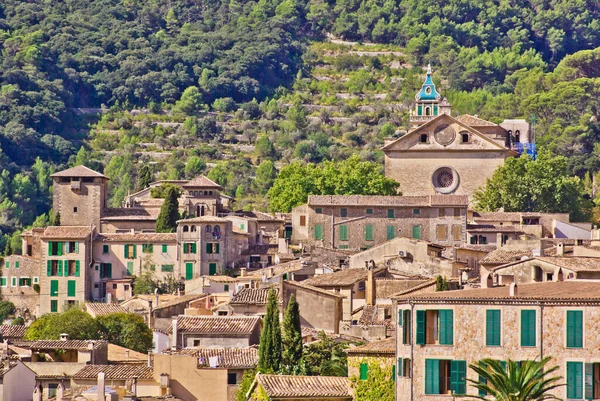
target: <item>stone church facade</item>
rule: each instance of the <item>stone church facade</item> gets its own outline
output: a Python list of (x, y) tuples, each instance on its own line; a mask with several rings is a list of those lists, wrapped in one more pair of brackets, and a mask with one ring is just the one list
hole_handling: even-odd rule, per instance
[(438, 93), (432, 79), (431, 67), (428, 67), (426, 78), (420, 90), (415, 97), (416, 101), (410, 117), (412, 128), (407, 134), (386, 144), (383, 148), (385, 155), (385, 175), (399, 182), (403, 195), (415, 196), (445, 194), (466, 195), (471, 198), (476, 190), (484, 184), (497, 168), (503, 166), (507, 158), (517, 156), (529, 145), (529, 124), (524, 120), (507, 120), (500, 125), (470, 115), (452, 116), (450, 103)]

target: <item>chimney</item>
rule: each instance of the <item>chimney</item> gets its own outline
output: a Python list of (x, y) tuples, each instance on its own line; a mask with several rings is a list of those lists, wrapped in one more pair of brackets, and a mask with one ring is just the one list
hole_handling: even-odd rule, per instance
[(66, 333), (61, 333), (60, 336), (60, 340), (63, 341), (68, 341), (69, 337), (70, 336)]
[(97, 394), (97, 400), (100, 401), (100, 400), (104, 401), (106, 397), (105, 396), (105, 376), (104, 372), (100, 372), (98, 375)]
[(137, 381), (138, 377), (136, 376), (134, 376), (133, 379), (132, 391), (134, 396), (137, 396)]
[(159, 306), (159, 297), (158, 288), (155, 288), (154, 295), (155, 295), (155, 299), (156, 303), (155, 304), (157, 309)]
[(240, 267), (240, 277), (246, 277), (247, 273), (247, 269), (246, 267), (242, 267), (241, 269)]
[(513, 282), (514, 283), (510, 283), (509, 288), (509, 294), (511, 297), (515, 297), (518, 296), (518, 288), (517, 284)]
[(63, 401), (64, 392), (64, 388), (62, 383), (60, 383), (57, 387), (55, 397), (55, 401)]
[(126, 359), (129, 359), (129, 351), (127, 348), (125, 352), (126, 356)]
[(171, 349), (173, 350), (177, 350), (177, 341), (178, 337), (177, 326), (177, 316), (174, 316), (172, 322), (172, 344)]
[(148, 315), (148, 327), (152, 329), (153, 327), (153, 304), (152, 300), (149, 300), (148, 303), (149, 308)]
[(40, 387), (41, 386), (36, 386), (33, 392), (32, 401), (42, 401), (42, 391)]
[(365, 300), (367, 305), (375, 305), (375, 299), (376, 301), (375, 292), (375, 281), (373, 277), (373, 270), (369, 268), (368, 272), (366, 284), (366, 289)]
[(557, 245), (556, 256), (564, 256), (564, 243), (558, 243)]
[(147, 363), (147, 367), (150, 368), (152, 367), (152, 350), (149, 350), (148, 353)]
[(503, 234), (501, 233), (497, 233), (496, 236), (497, 236), (496, 240), (497, 246), (497, 248), (499, 248), (503, 246), (502, 239)]

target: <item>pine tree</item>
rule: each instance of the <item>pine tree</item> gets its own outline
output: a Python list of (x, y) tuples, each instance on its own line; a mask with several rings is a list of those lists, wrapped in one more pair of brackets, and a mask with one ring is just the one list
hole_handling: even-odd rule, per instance
[(292, 294), (288, 303), (283, 322), (283, 340), (282, 367), (283, 373), (290, 374), (297, 373), (303, 350), (301, 329), (299, 309), (299, 305), (295, 298), (295, 294)]
[(169, 187), (167, 191), (166, 195), (156, 222), (156, 232), (162, 233), (176, 232), (177, 223), (176, 223), (179, 218), (178, 205), (178, 194), (175, 188)]
[(61, 219), (60, 212), (57, 212), (54, 217), (54, 220), (53, 225), (56, 226), (60, 226), (61, 224)]
[(149, 186), (153, 179), (153, 175), (151, 169), (147, 164), (143, 164), (140, 168), (138, 176), (138, 183), (140, 188), (143, 189), (147, 188)]
[(275, 290), (271, 288), (268, 295), (266, 313), (263, 322), (263, 326), (260, 339), (258, 369), (262, 373), (277, 373), (280, 367), (282, 356), (282, 348), (281, 329), (279, 319), (278, 299)]

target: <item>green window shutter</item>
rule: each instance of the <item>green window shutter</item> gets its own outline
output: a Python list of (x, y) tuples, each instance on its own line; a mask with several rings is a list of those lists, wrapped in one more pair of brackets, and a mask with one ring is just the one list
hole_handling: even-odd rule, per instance
[(60, 276), (63, 276), (63, 262), (62, 260), (58, 260), (58, 274), (56, 275)]
[(217, 271), (217, 264), (215, 263), (209, 263), (209, 275), (216, 275)]
[(585, 398), (586, 400), (590, 400), (594, 399), (594, 368), (593, 363), (586, 363), (585, 366)]
[(14, 276), (12, 277), (11, 278), (11, 286), (13, 287), (17, 287), (17, 278), (18, 277)]
[(108, 278), (112, 278), (112, 265), (110, 262), (108, 265), (107, 263), (107, 268), (106, 277)]
[(133, 267), (133, 263), (134, 262), (130, 261), (128, 262), (127, 263), (127, 271), (130, 276), (133, 275), (134, 265)]
[(78, 255), (79, 251), (79, 242), (75, 242), (75, 253), (77, 253)]
[(58, 312), (58, 301), (56, 300), (51, 300), (50, 303), (50, 311), (53, 312)]
[(536, 310), (521, 310), (521, 346), (536, 346)]
[(210, 243), (206, 243), (206, 252), (207, 254), (211, 254), (212, 252), (212, 244)]
[(197, 252), (197, 245), (196, 243), (192, 243), (191, 246), (191, 252), (192, 254), (196, 254)]
[(103, 245), (103, 252), (104, 254), (108, 254), (109, 252), (109, 245)]
[(72, 297), (76, 296), (76, 281), (74, 280), (69, 280), (68, 283), (68, 294), (66, 294), (70, 297)]
[(347, 241), (348, 239), (348, 226), (346, 225), (340, 225), (339, 228), (339, 239), (343, 241)]
[(567, 311), (567, 348), (582, 348), (583, 344), (583, 338), (582, 340), (583, 330), (583, 311)]
[(47, 263), (47, 276), (52, 276), (52, 267), (51, 260), (48, 260)]
[(76, 260), (75, 265), (76, 263), (75, 272), (75, 276), (78, 277), (80, 276), (80, 261), (78, 260)]
[(168, 249), (168, 248), (167, 244), (163, 244), (162, 247), (162, 253), (167, 253)]
[(387, 209), (387, 217), (390, 218), (394, 218), (395, 216), (395, 214), (394, 209)]
[(186, 263), (185, 266), (186, 268), (185, 275), (186, 273), (185, 278), (187, 280), (191, 280), (193, 277), (193, 263)]
[(371, 225), (366, 225), (365, 228), (365, 240), (370, 241), (374, 240), (373, 239), (373, 226)]
[(216, 252), (214, 253), (219, 254), (220, 252), (220, 243), (216, 243)]
[(18, 261), (15, 261), (15, 268), (17, 268), (17, 270), (20, 266)]
[(450, 376), (451, 374), (451, 390), (454, 391), (454, 394), (466, 394), (466, 361), (458, 360), (452, 360), (451, 363)]
[(58, 242), (57, 245), (58, 250), (57, 252), (57, 256), (62, 256), (63, 244), (62, 242)]
[(7, 284), (6, 277), (1, 277), (0, 280), (0, 286), (5, 287), (6, 287)]
[(124, 258), (129, 258), (129, 244), (125, 244), (124, 247)]
[(10, 268), (10, 263), (11, 262), (7, 261), (5, 263), (5, 268), (8, 268), (6, 269)]
[(413, 226), (412, 229), (412, 238), (417, 239), (421, 239), (421, 227), (419, 226)]
[(367, 380), (368, 376), (368, 365), (365, 363), (361, 363), (360, 366), (360, 380)]
[(395, 382), (396, 380), (396, 365), (394, 365), (396, 364), (392, 365), (392, 381)]
[(315, 225), (314, 232), (314, 239), (318, 240), (322, 240), (323, 235), (322, 230), (322, 225)]
[(583, 399), (583, 362), (567, 362), (567, 399)]
[(422, 105), (418, 105), (417, 108), (418, 112), (417, 110), (417, 115), (420, 116), (424, 115), (423, 114), (423, 110)]
[(440, 324), (440, 328), (439, 343), (442, 345), (453, 345), (453, 310), (440, 310), (439, 313)]
[(398, 376), (402, 377), (404, 374), (403, 370), (404, 366), (403, 360), (402, 358), (398, 358), (397, 360), (397, 364), (398, 368), (397, 367)]
[(51, 280), (50, 285), (50, 296), (58, 296), (59, 281), (57, 280)]
[(224, 286), (224, 291), (227, 291), (225, 292), (229, 291), (229, 286), (230, 285), (226, 284)]
[(404, 326), (402, 332), (402, 343), (405, 344), (409, 344), (409, 340), (408, 336), (410, 336), (411, 324), (411, 314), (410, 310), (404, 310), (403, 313), (404, 314), (403, 319), (403, 324)]
[(52, 256), (52, 250), (53, 242), (48, 242), (48, 256)]
[(149, 253), (153, 253), (153, 244), (149, 244), (148, 247), (148, 251)]
[(501, 310), (486, 310), (486, 346), (500, 346), (501, 318)]
[(183, 252), (184, 254), (188, 254), (189, 252), (189, 244), (187, 243), (183, 243)]
[(133, 249), (133, 259), (136, 259), (137, 257), (137, 245), (134, 244), (132, 245)]
[(439, 387), (440, 379), (439, 364), (439, 360), (431, 359), (426, 359), (425, 362), (426, 363), (425, 370), (425, 394), (440, 394), (440, 385)]
[(387, 226), (387, 237), (386, 235), (387, 240), (391, 240), (395, 238), (395, 227), (393, 226)]
[[(487, 380), (485, 377), (481, 376), (479, 376), (479, 383), (482, 384), (487, 384)], [(484, 390), (480, 390), (482, 389), (478, 390), (478, 395), (481, 397), (485, 397), (487, 394), (488, 393)]]
[(403, 326), (403, 310), (398, 310), (398, 324), (399, 326)]
[(420, 311), (416, 311), (416, 344), (423, 345), (426, 343), (426, 311), (422, 310), (418, 310)]

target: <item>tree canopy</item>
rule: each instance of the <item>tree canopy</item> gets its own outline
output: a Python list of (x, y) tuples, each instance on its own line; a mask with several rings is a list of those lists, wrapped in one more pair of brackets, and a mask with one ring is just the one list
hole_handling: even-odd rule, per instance
[(166, 188), (165, 198), (156, 221), (156, 232), (161, 233), (166, 233), (175, 232), (177, 227), (177, 222), (180, 218), (178, 209), (179, 207), (178, 197), (179, 199), (178, 191), (172, 187)]
[(113, 344), (125, 347), (146, 354), (152, 347), (152, 332), (146, 324), (141, 316), (130, 313), (115, 313), (107, 315), (99, 316), (95, 319), (99, 325), (101, 338), (106, 340)]
[(56, 340), (60, 339), (60, 334), (67, 333), (70, 339), (85, 340), (98, 339), (100, 331), (100, 327), (97, 321), (90, 315), (80, 309), (72, 308), (62, 313), (45, 314), (36, 320), (26, 329), (24, 337), (27, 340)]

